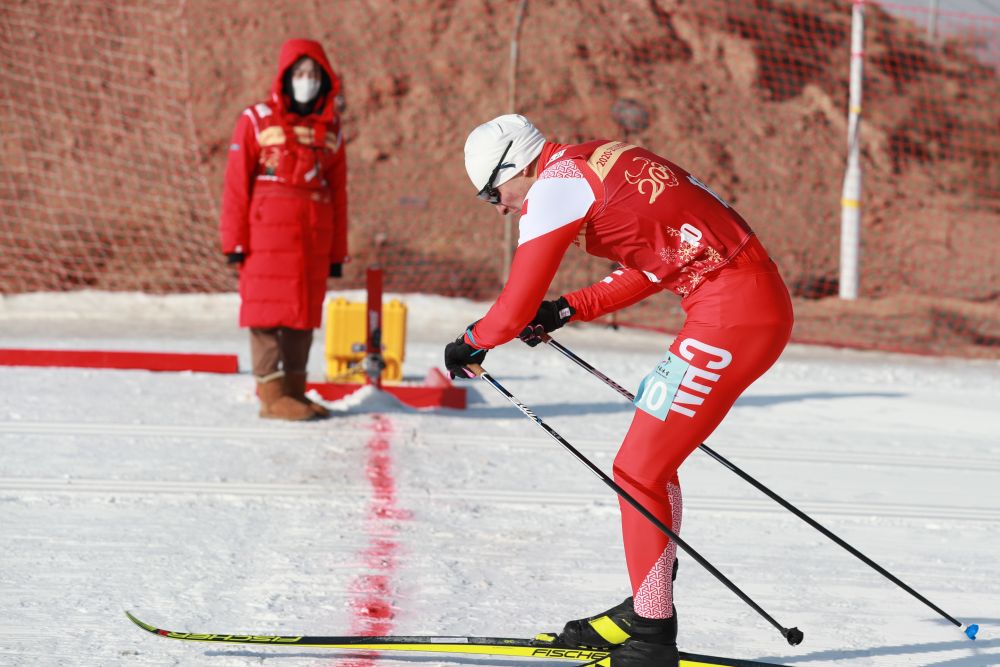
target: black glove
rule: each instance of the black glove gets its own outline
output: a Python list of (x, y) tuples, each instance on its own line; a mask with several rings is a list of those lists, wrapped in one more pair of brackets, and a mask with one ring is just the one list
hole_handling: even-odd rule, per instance
[(444, 353), (444, 363), (452, 379), (476, 377), (465, 366), (472, 363), (481, 364), (488, 350), (476, 348), (466, 342), (464, 333), (453, 342), (447, 344)]
[(233, 252), (226, 254), (226, 263), (231, 265), (232, 264), (243, 264), (246, 258), (245, 252)]
[(520, 332), (519, 337), (522, 341), (531, 347), (535, 347), (542, 342), (542, 335), (561, 328), (577, 312), (568, 303), (564, 296), (554, 301), (543, 301), (540, 305), (533, 320)]
[(339, 263), (334, 264), (330, 264), (329, 270), (329, 274), (328, 274), (330, 278), (341, 278), (343, 275), (343, 266)]

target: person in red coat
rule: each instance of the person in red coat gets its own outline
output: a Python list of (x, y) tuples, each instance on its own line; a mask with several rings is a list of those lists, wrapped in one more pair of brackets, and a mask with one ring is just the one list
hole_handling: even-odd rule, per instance
[(294, 420), (328, 416), (328, 410), (305, 397), (306, 369), (314, 329), (320, 326), (328, 277), (339, 278), (347, 258), (347, 168), (340, 114), (343, 106), (340, 82), (319, 42), (292, 38), (282, 46), (269, 100), (247, 107), (239, 117), (230, 143), (225, 178), (220, 227), (221, 247), (229, 263), (239, 265), (240, 327), (249, 328), (253, 371), (258, 383), (261, 417)]

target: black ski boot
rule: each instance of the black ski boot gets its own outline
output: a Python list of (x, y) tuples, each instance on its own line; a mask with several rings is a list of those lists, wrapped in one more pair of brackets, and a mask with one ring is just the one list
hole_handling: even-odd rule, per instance
[(679, 655), (676, 642), (677, 632), (676, 615), (667, 619), (649, 619), (633, 615), (630, 628), (631, 636), (620, 647), (613, 650), (608, 658), (598, 664), (607, 667), (679, 667)]
[(633, 598), (629, 597), (621, 603), (604, 612), (592, 617), (567, 622), (562, 632), (559, 636), (560, 641), (570, 646), (606, 649), (613, 648), (625, 642), (630, 636), (630, 630), (634, 616)]
[[(604, 612), (588, 618), (569, 621), (558, 638), (561, 642), (570, 646), (605, 649), (614, 648), (624, 643), (632, 635), (631, 626), (636, 616), (633, 604), (633, 598), (629, 597), (619, 604)], [(672, 573), (672, 579), (676, 580), (680, 560), (675, 558)], [(674, 607), (673, 627), (673, 640), (676, 641), (676, 610)]]

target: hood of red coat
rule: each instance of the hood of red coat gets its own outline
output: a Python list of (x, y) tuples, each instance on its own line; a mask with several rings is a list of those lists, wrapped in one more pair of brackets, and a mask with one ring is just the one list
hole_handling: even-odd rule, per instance
[(323, 101), (322, 107), (312, 112), (325, 119), (332, 120), (335, 106), (335, 98), (340, 94), (341, 82), (331, 66), (323, 48), (317, 41), (304, 39), (289, 39), (282, 45), (279, 56), (279, 63), (277, 73), (272, 83), (271, 96), (273, 101), (282, 110), (288, 110), (291, 101), (283, 94), (282, 85), (284, 73), (302, 57), (308, 56), (318, 63), (326, 73), (331, 82), (331, 90)]

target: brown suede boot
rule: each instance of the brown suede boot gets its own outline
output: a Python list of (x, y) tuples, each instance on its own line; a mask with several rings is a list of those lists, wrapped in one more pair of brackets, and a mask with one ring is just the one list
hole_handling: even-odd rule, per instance
[(258, 378), (257, 391), (261, 404), (260, 417), (293, 421), (302, 421), (311, 419), (315, 416), (309, 406), (285, 394), (283, 373), (276, 373), (264, 378)]
[(286, 373), (284, 377), (284, 393), (288, 396), (302, 403), (306, 404), (317, 418), (326, 418), (330, 417), (330, 411), (324, 406), (309, 399), (305, 394), (307, 379), (307, 373)]

